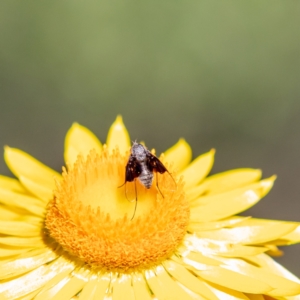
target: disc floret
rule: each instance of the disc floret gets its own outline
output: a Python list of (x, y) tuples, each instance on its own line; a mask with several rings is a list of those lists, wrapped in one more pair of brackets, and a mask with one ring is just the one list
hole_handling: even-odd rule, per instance
[(129, 200), (128, 196), (134, 193), (134, 183), (128, 183), (122, 188), (118, 188), (124, 181), (125, 167), (129, 152), (124, 157), (116, 150), (109, 152), (105, 146), (101, 154), (91, 151), (86, 160), (80, 155), (72, 168), (64, 169), (63, 174), (63, 180), (57, 184), (57, 188), (54, 199), (49, 204), (46, 217), (46, 226), (51, 236), (68, 252), (78, 257), (86, 263), (93, 266), (110, 270), (123, 270), (145, 268), (159, 263), (172, 254), (181, 242), (185, 234), (189, 219), (189, 206), (184, 194), (182, 181), (177, 181), (175, 191), (173, 179), (167, 174), (160, 175), (159, 187), (162, 193), (160, 193), (154, 183), (150, 189), (147, 189), (137, 181), (136, 185), (137, 189), (138, 207), (135, 217), (131, 221), (131, 216), (135, 203)]

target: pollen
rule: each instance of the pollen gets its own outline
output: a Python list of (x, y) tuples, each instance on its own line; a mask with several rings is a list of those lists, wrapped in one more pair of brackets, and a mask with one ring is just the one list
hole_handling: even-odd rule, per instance
[[(92, 150), (86, 159), (79, 155), (73, 166), (63, 170), (63, 180), (58, 182), (54, 197), (47, 208), (45, 224), (50, 236), (64, 249), (70, 254), (77, 257), (84, 262), (92, 267), (114, 271), (120, 270), (123, 272), (142, 269), (157, 265), (173, 254), (181, 243), (186, 233), (190, 215), (189, 204), (185, 196), (183, 183), (181, 179), (177, 181), (176, 174), (169, 169), (170, 173), (155, 174), (155, 179), (150, 189), (146, 189), (137, 179), (133, 182), (125, 182), (125, 168), (130, 152), (124, 156), (119, 153), (118, 149), (111, 151), (104, 147), (100, 155)], [(136, 212), (133, 218), (136, 203), (137, 205)]]

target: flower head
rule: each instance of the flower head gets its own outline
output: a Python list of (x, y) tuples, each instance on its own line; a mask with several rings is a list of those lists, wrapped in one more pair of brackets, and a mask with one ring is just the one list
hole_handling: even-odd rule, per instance
[[(65, 166), (61, 175), (20, 150), (5, 147), (5, 161), (17, 179), (0, 177), (0, 285), (0, 299), (168, 299), (300, 299), (300, 281), (293, 275), (269, 257), (281, 253), (277, 246), (300, 242), (300, 223), (258, 219), (236, 215), (257, 203), (272, 187), (275, 177), (260, 180), (261, 170), (247, 169), (237, 169), (207, 177), (213, 164), (214, 149), (191, 161), (191, 150), (188, 144), (182, 139), (159, 158), (169, 172), (155, 173), (154, 180), (149, 190), (136, 178), (131, 182), (125, 182), (125, 169), (130, 153), (130, 138), (120, 116), (111, 126), (104, 146), (87, 128), (75, 123), (67, 133), (65, 145)], [(132, 215), (137, 200), (137, 209), (133, 219)]]

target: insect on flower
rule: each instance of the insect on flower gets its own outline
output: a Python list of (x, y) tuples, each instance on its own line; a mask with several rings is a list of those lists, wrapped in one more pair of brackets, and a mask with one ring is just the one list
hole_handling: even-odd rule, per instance
[[(125, 168), (125, 182), (122, 186), (129, 182), (134, 181), (135, 185), (135, 207), (133, 215), (131, 220), (134, 218), (136, 210), (137, 204), (137, 198), (136, 179), (138, 179), (145, 188), (150, 189), (152, 185), (154, 174), (154, 172), (162, 174), (166, 172), (171, 176), (176, 186), (176, 184), (173, 178), (167, 169), (159, 159), (154, 155), (144, 146), (134, 141), (131, 149), (131, 153), (129, 159)], [(158, 178), (156, 176), (156, 185), (158, 190), (164, 199), (164, 197), (162, 193), (159, 188), (158, 182)], [(126, 194), (126, 188), (125, 191)]]

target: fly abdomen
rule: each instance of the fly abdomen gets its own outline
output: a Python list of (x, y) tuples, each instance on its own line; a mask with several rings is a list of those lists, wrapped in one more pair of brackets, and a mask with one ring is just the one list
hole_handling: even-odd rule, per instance
[(143, 163), (142, 165), (141, 163), (142, 171), (138, 178), (143, 185), (148, 189), (151, 187), (153, 179), (153, 172), (149, 171), (146, 165), (146, 164)]

